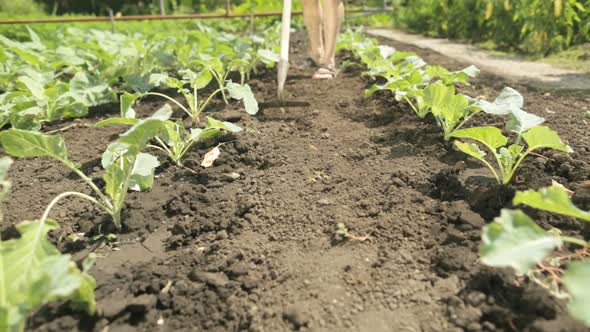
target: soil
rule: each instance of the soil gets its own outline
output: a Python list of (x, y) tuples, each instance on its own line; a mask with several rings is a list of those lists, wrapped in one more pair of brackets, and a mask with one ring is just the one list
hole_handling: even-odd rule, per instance
[[(108, 242), (105, 235), (114, 231), (97, 209), (77, 199), (61, 203), (52, 214), (63, 227), (51, 237), (60, 249), (81, 261), (90, 251), (100, 254), (92, 273), (97, 281), (98, 314), (91, 316), (74, 313), (64, 304), (45, 306), (29, 320), (31, 331), (162, 331), (589, 331), (566, 314), (565, 303), (550, 296), (543, 288), (506, 270), (487, 268), (478, 262), (477, 250), (482, 227), (509, 205), (515, 190), (546, 185), (555, 180), (575, 190), (577, 203), (588, 209), (589, 194), (581, 182), (590, 179), (590, 128), (584, 116), (590, 100), (572, 96), (548, 94), (484, 73), (461, 92), (493, 99), (505, 85), (511, 85), (523, 93), (528, 111), (540, 115), (577, 151), (569, 156), (548, 151), (533, 157), (518, 175), (518, 185), (499, 188), (486, 170), (451, 148), (432, 119), (420, 120), (386, 94), (364, 100), (363, 91), (368, 83), (356, 72), (342, 73), (333, 81), (320, 82), (308, 79), (314, 70), (305, 66), (304, 35), (294, 35), (293, 62), (286, 89), (290, 99), (310, 102), (311, 107), (267, 110), (251, 118), (236, 104), (214, 108), (213, 116), (235, 122), (247, 129), (240, 134), (223, 137), (222, 154), (211, 169), (199, 168), (201, 157), (218, 142), (204, 142), (189, 153), (184, 166), (198, 170), (197, 174), (163, 161), (152, 191), (130, 194), (125, 212), (125, 229)], [(17, 160), (9, 173), (15, 187), (5, 207), (4, 237), (14, 235), (11, 223), (39, 217), (53, 196), (66, 190), (87, 190), (77, 177), (51, 159)], [(91, 117), (75, 121), (81, 125), (63, 131), (71, 159), (82, 164), (84, 171), (100, 177), (99, 155), (124, 127), (93, 128), (93, 123), (117, 113), (117, 105), (95, 111)], [(526, 210), (545, 227), (558, 226), (571, 235), (589, 237), (579, 221)], [(382, 41), (401, 50), (415, 51), (428, 62), (456, 70), (468, 66), (440, 54), (389, 41)], [(275, 100), (274, 72), (265, 72), (249, 82), (261, 102)], [(139, 113), (148, 115), (163, 104), (157, 99), (142, 102)], [(480, 117), (476, 123), (499, 123), (498, 118)], [(348, 238), (338, 231), (338, 224), (344, 224)], [(48, 130), (62, 127), (69, 123), (52, 125)]]

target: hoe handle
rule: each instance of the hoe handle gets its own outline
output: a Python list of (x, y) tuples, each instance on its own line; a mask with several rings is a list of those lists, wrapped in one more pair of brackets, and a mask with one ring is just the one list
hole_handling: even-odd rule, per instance
[(289, 67), (289, 49), (290, 39), (291, 17), (292, 0), (284, 0), (283, 3), (282, 22), (281, 27), (280, 54), (278, 66), (277, 80), (278, 82), (278, 97), (281, 101), (284, 96), (284, 88), (286, 80)]

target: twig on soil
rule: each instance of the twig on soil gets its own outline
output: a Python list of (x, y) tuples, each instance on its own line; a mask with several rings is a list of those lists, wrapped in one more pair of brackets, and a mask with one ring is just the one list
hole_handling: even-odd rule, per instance
[(64, 132), (70, 129), (78, 127), (83, 127), (87, 128), (91, 126), (85, 123), (74, 123), (64, 127), (49, 131), (48, 131), (44, 133), (50, 135), (60, 132)]

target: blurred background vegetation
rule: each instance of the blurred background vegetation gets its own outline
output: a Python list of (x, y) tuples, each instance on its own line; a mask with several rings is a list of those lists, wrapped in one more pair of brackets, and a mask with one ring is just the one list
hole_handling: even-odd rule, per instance
[[(575, 58), (579, 57), (577, 53), (587, 56), (590, 45), (590, 0), (345, 0), (349, 7), (365, 5), (370, 8), (381, 8), (386, 2), (393, 10), (385, 14), (362, 17), (351, 15), (351, 23), (378, 26), (395, 27), (427, 35), (474, 43), (482, 47), (502, 51), (539, 56), (545, 56), (569, 49)], [(160, 14), (159, 0), (0, 0), (0, 18), (43, 17), (57, 15), (88, 15), (107, 16), (109, 8), (122, 15), (149, 14)], [(164, 0), (166, 14), (225, 12), (225, 0)], [(233, 13), (260, 12), (282, 9), (282, 0), (231, 0)], [(295, 9), (300, 8), (300, 0), (294, 0)]]

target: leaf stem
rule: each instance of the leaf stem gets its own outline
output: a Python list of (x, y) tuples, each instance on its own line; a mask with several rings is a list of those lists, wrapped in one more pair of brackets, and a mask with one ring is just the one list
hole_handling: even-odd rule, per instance
[(590, 243), (587, 242), (583, 240), (571, 237), (565, 236), (560, 236), (560, 239), (564, 241), (564, 242), (568, 242), (570, 243), (579, 245), (583, 247), (589, 247), (590, 245)]
[[(220, 92), (224, 93), (222, 92), (226, 89), (224, 88), (219, 88), (210, 95), (200, 107), (198, 113), (200, 114), (208, 104), (213, 97)], [(226, 103), (227, 105), (227, 100)], [(225, 97), (224, 98), (225, 100)]]
[(178, 106), (186, 113), (192, 118), (193, 116), (189, 110), (184, 106), (176, 100), (164, 94), (155, 92), (148, 92), (144, 94), (147, 95), (149, 95), (158, 96), (166, 99), (174, 103)]
[(504, 179), (504, 183), (506, 184), (510, 182), (516, 171), (520, 166), (520, 165), (525, 158), (532, 150), (528, 149), (522, 155), (513, 167), (508, 176)]
[(72, 163), (68, 161), (63, 161), (62, 159), (62, 162), (64, 162), (66, 166), (76, 173), (82, 180), (86, 182), (89, 187), (97, 194), (107, 208), (112, 210), (113, 208), (112, 202), (107, 198), (88, 176), (81, 171)]
[(88, 195), (82, 193), (70, 191), (71, 192), (65, 192), (60, 194), (53, 199), (46, 208), (43, 213), (41, 217), (39, 222), (43, 225), (47, 219), (52, 208), (62, 199), (69, 196), (76, 196), (87, 200), (93, 203), (104, 210), (109, 214), (112, 214), (112, 211), (105, 206), (94, 198)]

